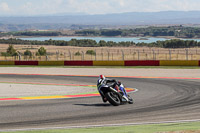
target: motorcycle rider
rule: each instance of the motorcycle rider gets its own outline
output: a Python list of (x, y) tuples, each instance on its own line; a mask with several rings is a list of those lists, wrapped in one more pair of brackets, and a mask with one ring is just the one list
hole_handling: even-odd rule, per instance
[(97, 88), (102, 98), (103, 102), (107, 102), (107, 99), (106, 98), (100, 90), (101, 86), (104, 85), (105, 85), (110, 82), (115, 84), (113, 84), (113, 88), (114, 88), (119, 92), (124, 93), (122, 95), (128, 98), (129, 100), (129, 95), (127, 95), (126, 90), (125, 90), (123, 85), (122, 85), (120, 81), (116, 81), (115, 79), (111, 79), (105, 78), (105, 76), (104, 75), (100, 75), (98, 80), (97, 83)]

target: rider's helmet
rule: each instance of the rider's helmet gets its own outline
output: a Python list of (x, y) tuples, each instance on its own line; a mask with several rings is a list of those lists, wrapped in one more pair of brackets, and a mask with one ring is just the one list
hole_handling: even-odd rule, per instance
[(117, 81), (117, 83), (120, 87), (121, 84), (121, 81)]
[(105, 78), (105, 76), (104, 75), (100, 75), (99, 78), (100, 79), (104, 80)]

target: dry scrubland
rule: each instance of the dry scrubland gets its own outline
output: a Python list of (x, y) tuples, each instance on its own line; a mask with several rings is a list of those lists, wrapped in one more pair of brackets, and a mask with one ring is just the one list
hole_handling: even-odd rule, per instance
[[(36, 51), (42, 46), (18, 45), (14, 45), (14, 48), (18, 51), (22, 53), (24, 53), (24, 51), (28, 49), (32, 52), (34, 56), (32, 57), (26, 57), (22, 56), (20, 60), (200, 60), (200, 48), (176, 49), (153, 48), (141, 47), (83, 47), (61, 46), (43, 46), (47, 51), (48, 55), (46, 58), (46, 56), (40, 57), (35, 55)], [(0, 60), (19, 60), (19, 58), (17, 57), (8, 57), (0, 56)], [(0, 52), (5, 52), (9, 45), (7, 44), (0, 44)], [(96, 56), (94, 55), (89, 55), (85, 54), (87, 50), (93, 50), (96, 52)], [(81, 55), (76, 57), (75, 53), (77, 52), (79, 51)]]

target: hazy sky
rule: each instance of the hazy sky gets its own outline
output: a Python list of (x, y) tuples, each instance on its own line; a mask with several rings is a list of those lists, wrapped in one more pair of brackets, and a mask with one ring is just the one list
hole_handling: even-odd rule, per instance
[(176, 10), (180, 11), (184, 11), (199, 10), (200, 0), (0, 0), (0, 16), (4, 16), (8, 15), (11, 16), (36, 15), (47, 14), (68, 13), (76, 13), (78, 12), (90, 14), (104, 14), (111, 13), (132, 12), (150, 12)]

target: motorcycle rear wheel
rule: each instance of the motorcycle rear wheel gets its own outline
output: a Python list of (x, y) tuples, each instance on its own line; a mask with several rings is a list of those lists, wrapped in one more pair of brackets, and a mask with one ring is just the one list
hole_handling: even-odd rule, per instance
[(112, 92), (107, 92), (105, 95), (105, 96), (110, 103), (114, 106), (119, 106), (121, 103), (120, 99), (117, 94), (116, 94)]

